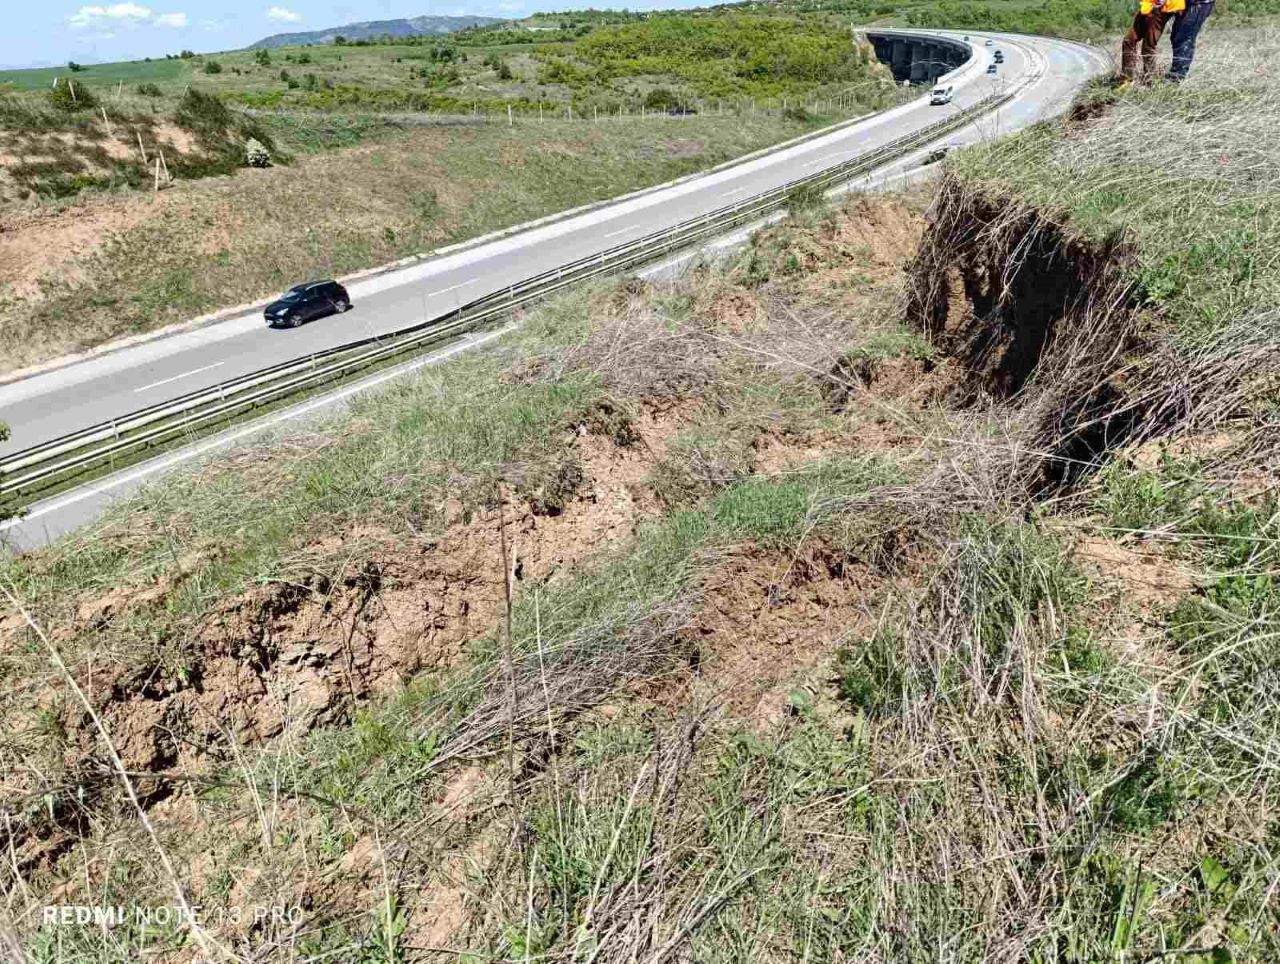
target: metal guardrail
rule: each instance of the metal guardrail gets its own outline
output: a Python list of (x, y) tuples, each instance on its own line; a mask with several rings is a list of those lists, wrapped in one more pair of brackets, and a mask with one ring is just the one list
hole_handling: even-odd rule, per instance
[(366, 338), (243, 375), (22, 450), (0, 459), (0, 497), (25, 500), (120, 460), (131, 459), (144, 450), (186, 437), (250, 410), (335, 382), (480, 326), (525, 305), (594, 276), (628, 270), (783, 209), (796, 188), (823, 189), (851, 179), (916, 150), (1016, 97), (1016, 89), (989, 97), (938, 122), (831, 168), (795, 179), (766, 192), (546, 272), (477, 299), (453, 311), (390, 334)]

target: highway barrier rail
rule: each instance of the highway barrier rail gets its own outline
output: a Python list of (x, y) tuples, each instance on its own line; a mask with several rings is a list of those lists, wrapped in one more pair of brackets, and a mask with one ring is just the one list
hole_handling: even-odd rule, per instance
[(712, 239), (737, 226), (751, 224), (785, 209), (797, 189), (826, 190), (918, 150), (1016, 97), (1017, 89), (992, 95), (929, 126), (835, 166), (790, 181), (774, 189), (538, 275), (467, 303), (455, 310), (389, 334), (365, 338), (247, 374), (27, 448), (0, 458), (0, 510), (14, 510), (52, 491), (135, 462), (165, 446), (188, 441), (262, 407), (331, 386), (507, 316), (515, 310), (589, 278), (626, 271)]

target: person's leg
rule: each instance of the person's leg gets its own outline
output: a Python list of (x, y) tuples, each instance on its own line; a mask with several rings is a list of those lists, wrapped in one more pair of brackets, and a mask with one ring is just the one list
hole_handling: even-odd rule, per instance
[(1137, 66), (1137, 48), (1142, 38), (1145, 34), (1147, 17), (1139, 13), (1135, 17), (1130, 29), (1124, 38), (1122, 44), (1121, 75), (1126, 79), (1133, 80), (1135, 75)]
[(1168, 18), (1163, 10), (1155, 10), (1145, 18), (1144, 30), (1142, 38), (1142, 62), (1141, 75), (1143, 80), (1150, 80), (1156, 69), (1156, 64), (1158, 45)]
[(1190, 4), (1185, 11), (1178, 16), (1172, 32), (1173, 57), (1169, 75), (1171, 80), (1181, 80), (1186, 77), (1194, 58), (1196, 42), (1199, 32), (1215, 8), (1213, 2)]

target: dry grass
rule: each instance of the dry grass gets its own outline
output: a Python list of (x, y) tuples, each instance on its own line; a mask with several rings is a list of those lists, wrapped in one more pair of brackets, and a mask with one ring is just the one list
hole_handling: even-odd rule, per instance
[[(1125, 314), (1150, 238), (1092, 244), (1025, 193), (985, 206), (953, 180), (914, 271), (961, 253), (989, 269), (956, 279), (921, 333), (901, 326), (898, 263), (910, 256), (914, 202), (857, 202), (799, 216), (759, 237), (739, 258), (678, 285), (608, 285), (540, 313), (499, 357), (424, 378), (295, 444), (288, 464), (250, 458), (207, 474), (198, 509), (182, 485), (152, 493), (85, 543), (56, 548), (10, 568), (8, 578), (80, 679), (99, 653), (152, 654), (131, 716), (104, 714), (115, 740), (201, 734), (200, 753), (131, 779), (182, 884), (211, 909), (276, 903), (307, 908), (300, 924), (210, 928), (234, 958), (390, 961), (464, 954), (491, 961), (1041, 960), (1270, 959), (1277, 956), (1274, 759), (1277, 512), (1269, 449), (1248, 443), (1114, 462), (1069, 500), (1040, 501), (1041, 467), (1060, 461), (1054, 407), (1100, 370), (1087, 350), (1144, 335), (1172, 353), (1201, 286)], [(5, 879), (18, 930), (34, 954), (182, 957), (182, 934), (35, 927), (27, 917), (51, 891), (96, 900), (159, 899), (174, 883), (147, 865), (139, 823), (99, 763), (86, 730), (64, 714), (20, 624), (9, 624), (7, 667), (30, 680), (7, 753), (29, 761), (10, 810), (20, 872)], [(385, 652), (420, 610), (451, 618), (449, 582), (473, 608), (463, 642), (379, 701), (362, 689), (316, 710), (290, 682), (326, 664), (334, 680), (363, 683), (363, 646)], [(213, 625), (247, 672), (281, 694), (283, 727), (255, 742), (190, 727), (169, 711), (200, 676)], [(596, 556), (601, 505), (604, 477), (626, 489), (625, 536)], [(1144, 577), (1168, 552), (1181, 577), (1156, 594)], [(143, 584), (180, 578), (192, 589), (160, 602)], [(138, 588), (105, 616), (93, 603), (122, 582)], [(228, 592), (248, 618), (208, 622)], [(388, 531), (360, 535), (371, 506)], [(1091, 318), (1112, 325), (1103, 335), (1071, 327)], [(974, 248), (944, 246), (968, 229)], [(1144, 566), (1110, 563), (1140, 551)]]
[[(1188, 82), (1120, 91), (1098, 86), (1066, 127), (1051, 126), (959, 157), (937, 219), (938, 240), (918, 277), (929, 291), (919, 299), (935, 325), (951, 324), (970, 361), (996, 377), (985, 387), (1002, 395), (1021, 390), (1042, 355), (1053, 360), (1033, 373), (1043, 410), (1029, 444), (1059, 456), (1054, 481), (1073, 478), (1119, 444), (1165, 434), (1204, 432), (1229, 422), (1256, 420), (1269, 433), (1260, 402), (1272, 388), (1280, 290), (1280, 213), (1269, 166), (1280, 149), (1280, 124), (1269, 79), (1280, 64), (1280, 35), (1272, 28), (1208, 31)], [(967, 320), (943, 308), (947, 298), (963, 296), (973, 311)], [(951, 281), (945, 273), (954, 256), (970, 263)], [(1071, 316), (1072, 324), (1053, 327), (1054, 312)], [(992, 259), (982, 262), (982, 248), (991, 247)], [(1152, 181), (1170, 186), (1153, 192)]]

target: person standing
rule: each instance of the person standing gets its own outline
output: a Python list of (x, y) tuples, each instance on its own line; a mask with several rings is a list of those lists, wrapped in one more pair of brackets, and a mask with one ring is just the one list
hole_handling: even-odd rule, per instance
[(1195, 53), (1196, 42), (1199, 32), (1214, 10), (1215, 0), (1187, 0), (1187, 8), (1176, 16), (1171, 37), (1173, 56), (1168, 78), (1174, 81), (1181, 81), (1187, 76)]
[[(1139, 10), (1122, 44), (1122, 56), (1121, 73), (1126, 80), (1146, 80), (1154, 73), (1157, 47), (1166, 25), (1173, 16), (1182, 13), (1186, 8), (1186, 0), (1140, 0)], [(1141, 70), (1138, 65), (1138, 49), (1141, 44)]]

